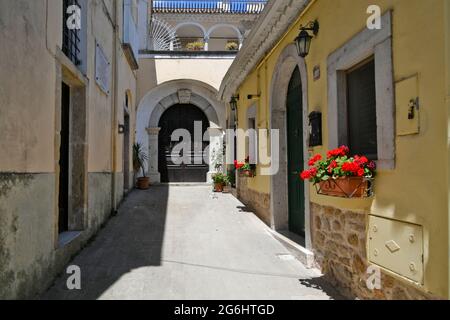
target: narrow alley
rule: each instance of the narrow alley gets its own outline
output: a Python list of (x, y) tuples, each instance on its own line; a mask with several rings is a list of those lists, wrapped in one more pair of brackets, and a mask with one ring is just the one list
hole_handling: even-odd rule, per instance
[(182, 186), (162, 185), (153, 187), (148, 191), (133, 191), (121, 207), (117, 216), (113, 218), (99, 234), (70, 264), (80, 266), (82, 290), (68, 290), (66, 284), (69, 275), (63, 274), (56, 283), (42, 298), (47, 299), (178, 299), (210, 300), (221, 299), (283, 299), (292, 300), (331, 299), (339, 296), (329, 287), (323, 287), (317, 269), (307, 269), (289, 254), (282, 244), (272, 237), (263, 223), (230, 194), (212, 194), (210, 186)]

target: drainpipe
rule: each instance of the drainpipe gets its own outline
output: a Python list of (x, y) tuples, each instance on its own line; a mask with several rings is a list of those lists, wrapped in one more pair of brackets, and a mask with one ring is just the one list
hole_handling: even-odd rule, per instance
[(116, 214), (117, 210), (116, 199), (116, 178), (115, 174), (116, 166), (116, 143), (117, 121), (117, 108), (118, 94), (117, 85), (118, 81), (117, 50), (117, 29), (118, 14), (117, 9), (118, 1), (113, 1), (113, 19), (112, 23), (113, 27), (113, 49), (112, 62), (113, 66), (112, 70), (113, 74), (112, 95), (111, 97), (112, 101), (112, 117), (111, 140), (111, 149), (112, 154), (111, 163), (112, 166), (111, 171), (111, 210), (112, 214)]

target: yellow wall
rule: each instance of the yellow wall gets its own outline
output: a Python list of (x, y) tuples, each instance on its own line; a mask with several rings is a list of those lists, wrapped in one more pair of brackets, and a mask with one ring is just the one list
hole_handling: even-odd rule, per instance
[[(446, 63), (445, 67), (446, 73), (446, 100), (447, 120), (449, 125), (449, 129), (447, 131), (448, 142), (447, 145), (448, 149), (447, 168), (447, 189), (450, 193), (450, 131), (450, 1), (445, 1), (445, 10), (446, 18), (445, 16), (446, 26), (446, 34), (445, 38), (446, 48)], [(450, 196), (446, 199), (448, 200), (449, 216), (449, 222), (448, 229), (450, 232)], [(448, 287), (449, 291), (449, 297), (450, 295), (450, 267), (449, 269), (449, 279), (448, 277), (449, 285)], [(450, 253), (450, 239), (448, 239), (449, 249)], [(450, 260), (448, 266), (450, 266)], [(448, 258), (450, 259), (450, 254)]]
[[(379, 0), (375, 1), (365, 0), (352, 1), (344, 0), (316, 0), (259, 66), (247, 78), (238, 90), (241, 97), (239, 108), (239, 120), (246, 119), (246, 109), (253, 103), (245, 99), (246, 95), (255, 91), (259, 85), (262, 95), (260, 99), (258, 112), (260, 128), (266, 127), (269, 115), (269, 99), (268, 94), (274, 69), (281, 51), (295, 40), (301, 25), (318, 18), (320, 24), (320, 31), (318, 36), (312, 40), (311, 50), (306, 60), (308, 75), (308, 100), (309, 112), (316, 110), (323, 112), (323, 139), (324, 147), (316, 147), (312, 152), (325, 154), (328, 145), (327, 114), (327, 59), (329, 55), (365, 28), (368, 15), (365, 11), (370, 4), (378, 4), (382, 9), (382, 13), (393, 9), (393, 54), (394, 76), (395, 81), (419, 73), (419, 93), (421, 104), (420, 119), (421, 133), (414, 136), (396, 137), (396, 169), (391, 171), (380, 171), (376, 179), (375, 198), (363, 200), (347, 200), (317, 195), (311, 186), (311, 201), (323, 205), (328, 205), (345, 209), (359, 209), (382, 216), (419, 224), (424, 227), (425, 277), (425, 289), (441, 296), (446, 296), (448, 292), (448, 272), (449, 268), (448, 255), (448, 184), (445, 175), (448, 164), (447, 158), (448, 146), (447, 135), (448, 119), (444, 101), (448, 93), (445, 86), (446, 76), (444, 71), (446, 62), (445, 49), (445, 25), (444, 6), (445, 0)], [(263, 192), (270, 193), (270, 178), (258, 177), (249, 183), (250, 188)], [(321, 65), (321, 78), (317, 81), (313, 81), (312, 70), (315, 65)]]

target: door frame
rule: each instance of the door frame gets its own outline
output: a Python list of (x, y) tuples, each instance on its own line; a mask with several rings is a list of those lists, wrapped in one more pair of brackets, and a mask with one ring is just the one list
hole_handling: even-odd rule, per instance
[(124, 195), (128, 193), (131, 189), (130, 184), (130, 163), (131, 163), (130, 159), (131, 155), (130, 152), (132, 148), (131, 143), (131, 119), (130, 110), (131, 100), (131, 96), (127, 90), (125, 97), (125, 103), (123, 113), (123, 122), (124, 130), (123, 137), (122, 154), (123, 160), (122, 158), (123, 176), (123, 191)]
[[(309, 157), (309, 151), (308, 142), (309, 136), (308, 131), (309, 125), (307, 120), (309, 108), (308, 103), (308, 92), (307, 69), (306, 64), (303, 58), (299, 57), (295, 45), (291, 44), (286, 47), (280, 55), (274, 70), (271, 84), (270, 99), (270, 129), (279, 129), (280, 141), (279, 139), (279, 147), (278, 172), (271, 176), (271, 227), (276, 231), (284, 231), (289, 230), (288, 180), (287, 145), (287, 110), (286, 105), (289, 82), (296, 67), (300, 70), (302, 85), (303, 115), (303, 139), (304, 167), (307, 168), (307, 164)], [(310, 186), (308, 181), (305, 181), (305, 220), (305, 249), (312, 250), (310, 209)]]
[(88, 137), (89, 119), (87, 90), (89, 81), (65, 55), (61, 50), (57, 50), (55, 55), (56, 59), (55, 108), (55, 113), (54, 117), (55, 129), (54, 143), (55, 147), (54, 153), (55, 163), (55, 185), (54, 214), (54, 249), (59, 248), (59, 181), (60, 177), (59, 158), (60, 141), (59, 132), (61, 130), (62, 84), (63, 83), (70, 87), (70, 124), (69, 133), (70, 137), (69, 148), (69, 231), (76, 231), (80, 232), (84, 231), (87, 225), (88, 195)]

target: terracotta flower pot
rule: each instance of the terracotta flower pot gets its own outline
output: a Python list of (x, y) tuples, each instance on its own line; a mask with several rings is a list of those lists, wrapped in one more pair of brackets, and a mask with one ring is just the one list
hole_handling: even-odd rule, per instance
[(242, 172), (242, 176), (251, 178), (254, 177), (253, 171), (251, 170), (245, 170), (243, 171)]
[(141, 190), (145, 190), (149, 189), (150, 183), (150, 179), (147, 177), (141, 177), (137, 179), (137, 188)]
[(221, 183), (215, 183), (214, 186), (214, 192), (223, 192), (224, 188), (224, 185)]
[(367, 195), (367, 191), (369, 188), (369, 181), (361, 177), (343, 177), (336, 180), (332, 179), (325, 181), (320, 182), (319, 185), (318, 193), (324, 195), (340, 197), (351, 198), (361, 198)]

